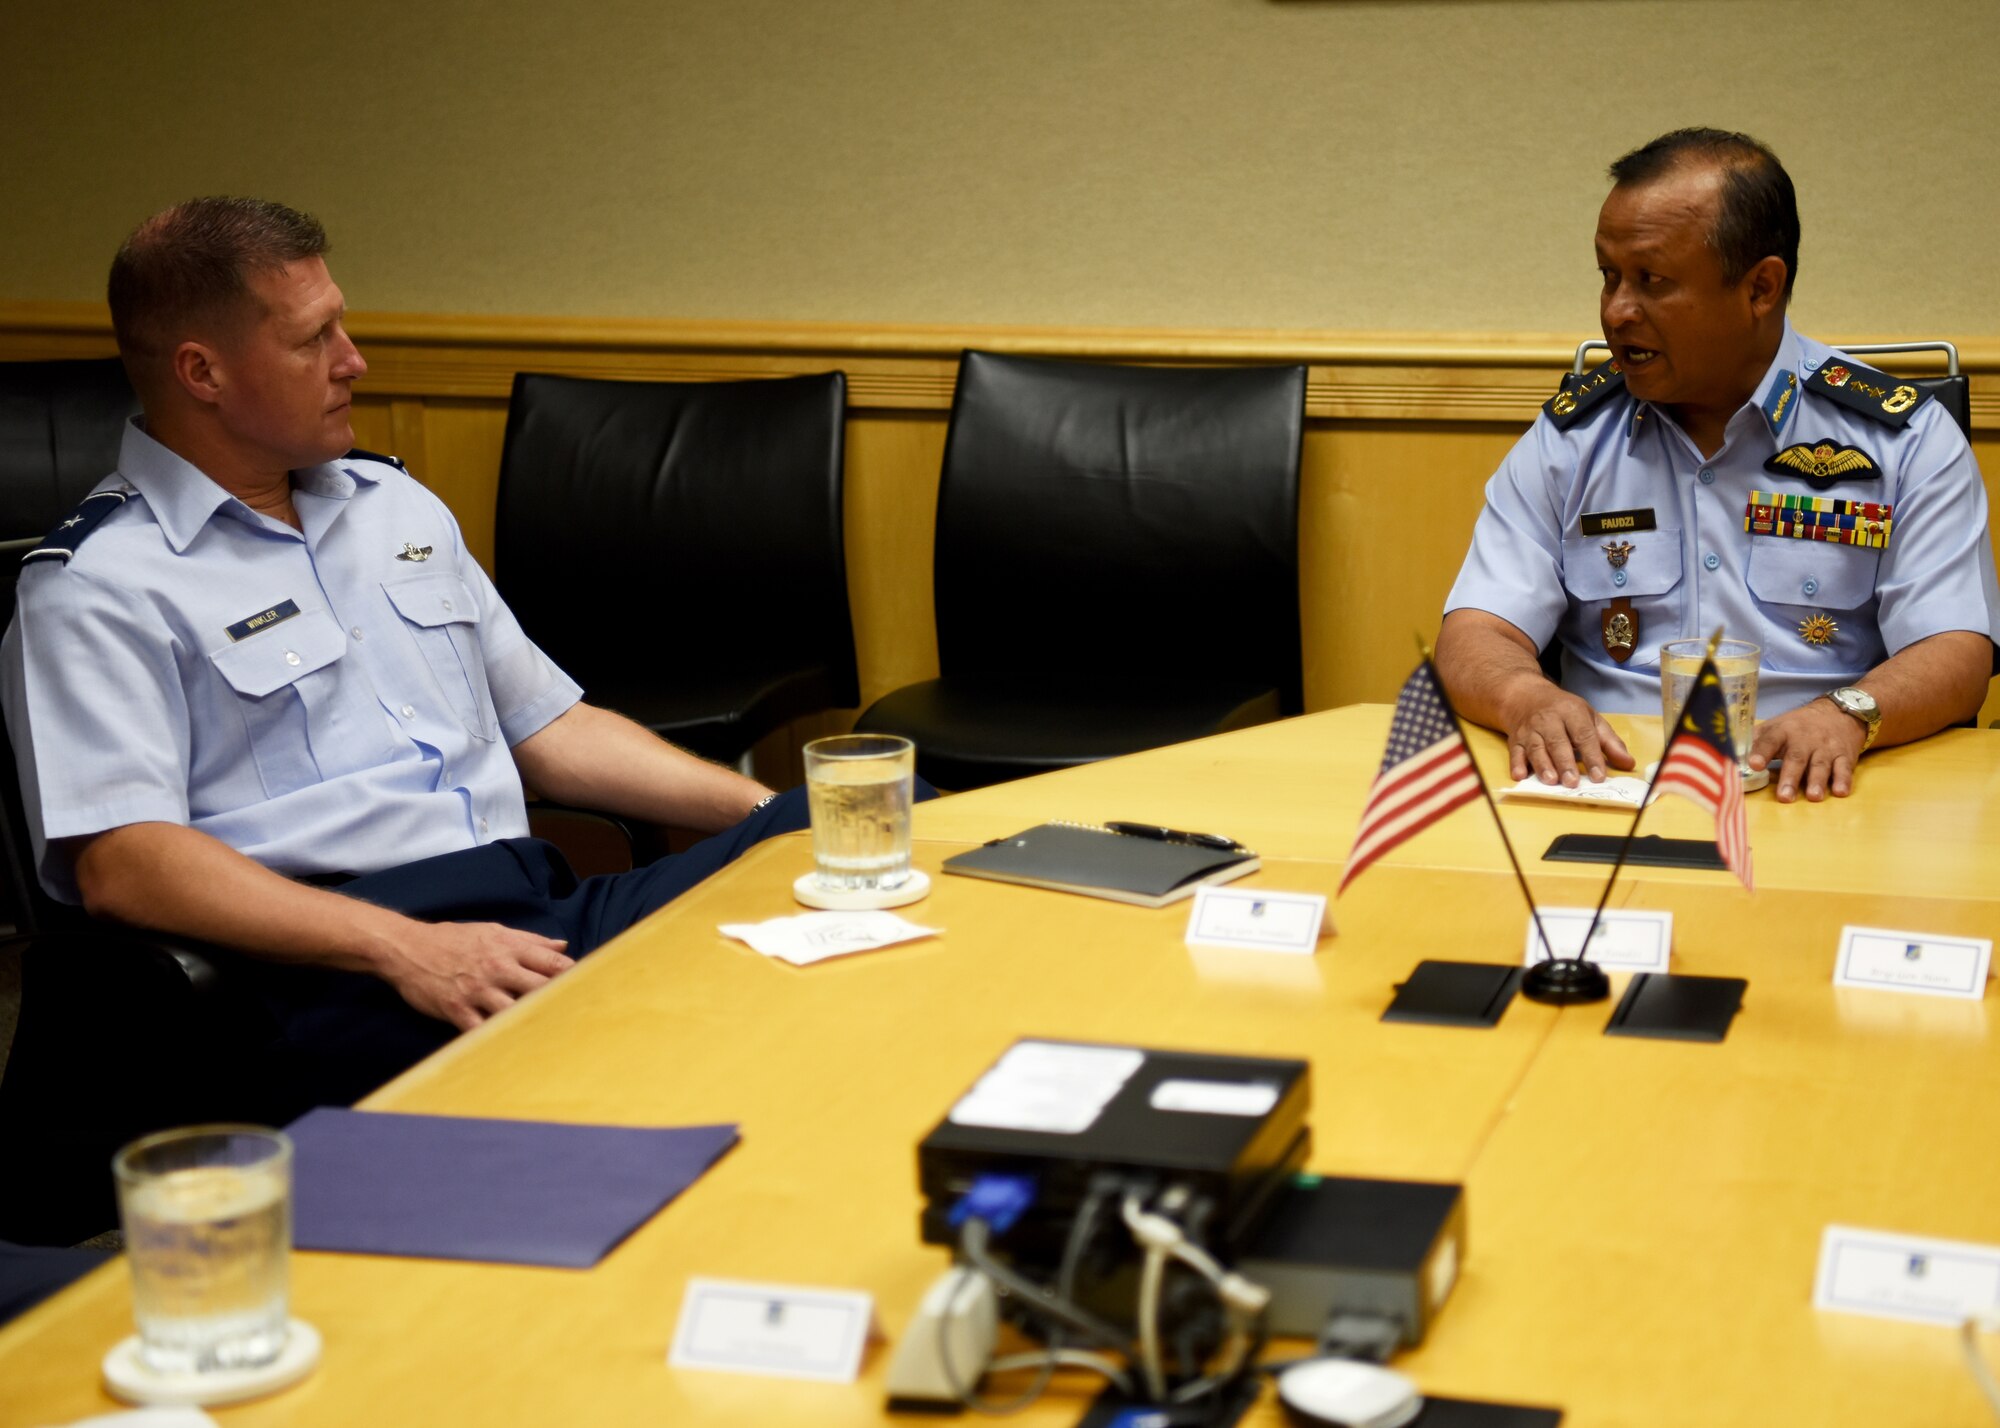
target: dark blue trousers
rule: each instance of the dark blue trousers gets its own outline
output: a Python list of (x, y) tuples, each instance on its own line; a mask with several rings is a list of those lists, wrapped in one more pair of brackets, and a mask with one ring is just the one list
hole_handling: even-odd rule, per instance
[[(338, 891), (425, 921), (493, 922), (567, 941), (569, 955), (581, 958), (766, 838), (809, 826), (806, 792), (794, 788), (730, 829), (642, 868), (579, 880), (554, 845), (532, 838), (508, 840), (363, 875), (338, 886)], [(370, 975), (245, 958), (231, 958), (231, 985), (242, 985), (272, 1022), (257, 1099), (270, 1099), (264, 1118), (280, 1125), (318, 1104), (350, 1104), (453, 1038), (454, 1027), (415, 1011), (388, 983)], [(935, 797), (934, 790), (920, 784), (918, 798)]]

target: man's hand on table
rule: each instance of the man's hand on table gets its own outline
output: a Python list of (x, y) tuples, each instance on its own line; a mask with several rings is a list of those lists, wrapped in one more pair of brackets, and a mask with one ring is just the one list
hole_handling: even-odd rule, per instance
[(492, 923), (426, 923), (404, 918), (392, 949), (378, 964), (379, 973), (419, 1012), (447, 1022), (462, 1031), (469, 1030), (573, 966), (562, 941)]
[(1807, 801), (1821, 802), (1829, 791), (1837, 798), (1851, 794), (1855, 767), (1864, 749), (1866, 726), (1827, 699), (1818, 698), (1757, 726), (1747, 761), (1754, 772), (1782, 759), (1774, 779), (1774, 794), (1779, 802), (1796, 801), (1802, 789)]
[(1601, 783), (1610, 769), (1631, 770), (1635, 760), (1608, 722), (1583, 699), (1543, 679), (1537, 678), (1514, 704), (1507, 720), (1511, 776), (1518, 781), (1532, 774), (1545, 783), (1574, 788), (1585, 778)]

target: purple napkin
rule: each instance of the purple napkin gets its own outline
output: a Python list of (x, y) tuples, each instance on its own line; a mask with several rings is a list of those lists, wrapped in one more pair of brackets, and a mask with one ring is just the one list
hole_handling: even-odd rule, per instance
[(406, 1114), (319, 1108), (287, 1127), (294, 1144), (294, 1243), (301, 1249), (588, 1268), (702, 1175), (739, 1137), (734, 1124), (677, 1128), (639, 1128)]

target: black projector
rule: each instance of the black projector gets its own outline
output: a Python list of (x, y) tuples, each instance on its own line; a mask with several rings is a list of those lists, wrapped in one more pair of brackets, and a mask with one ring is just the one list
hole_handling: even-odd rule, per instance
[[(1305, 1119), (1310, 1097), (1310, 1066), (1305, 1060), (1246, 1057), (1038, 1040), (1017, 1042), (919, 1144), (922, 1241), (946, 1246), (958, 1242), (950, 1211), (980, 1175), (997, 1174), (1031, 1176), (1037, 1191), (1033, 1207), (993, 1247), (1024, 1269), (1054, 1270), (1067, 1235), (1093, 1184), (1113, 1175), (1127, 1186), (1180, 1187), (1210, 1207), (1202, 1242), (1227, 1260), (1237, 1243), (1256, 1229), (1272, 1198), (1304, 1164), (1311, 1141)], [(1115, 1202), (1105, 1207), (1112, 1222), (1118, 1217)]]

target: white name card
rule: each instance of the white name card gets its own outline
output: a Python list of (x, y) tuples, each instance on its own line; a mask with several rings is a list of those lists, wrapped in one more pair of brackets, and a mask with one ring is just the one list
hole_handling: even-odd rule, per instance
[[(1666, 911), (1605, 909), (1591, 938), (1590, 959), (1609, 971), (1668, 972), (1672, 941), (1672, 913)], [(1543, 907), (1539, 909), (1541, 927), (1553, 943), (1557, 957), (1578, 957), (1594, 912), (1591, 908)], [(1544, 944), (1532, 914), (1527, 923), (1524, 964), (1531, 967), (1550, 958), (1550, 951)]]
[(695, 1278), (689, 1281), (668, 1362), (677, 1367), (843, 1383), (855, 1381), (866, 1344), (878, 1335), (871, 1296), (867, 1293), (748, 1282)]
[(1973, 1313), (2000, 1307), (2000, 1247), (1942, 1240), (1830, 1225), (1824, 1231), (1813, 1302), (1818, 1309), (1954, 1326)]
[(1976, 1000), (1984, 997), (1992, 950), (1991, 939), (1941, 937), (1928, 934), (1848, 925), (1844, 927), (1834, 975), (1834, 985)]
[(1185, 937), (1188, 945), (1226, 947), (1311, 956), (1327, 923), (1325, 895), (1244, 889), (1208, 885), (1197, 888)]

